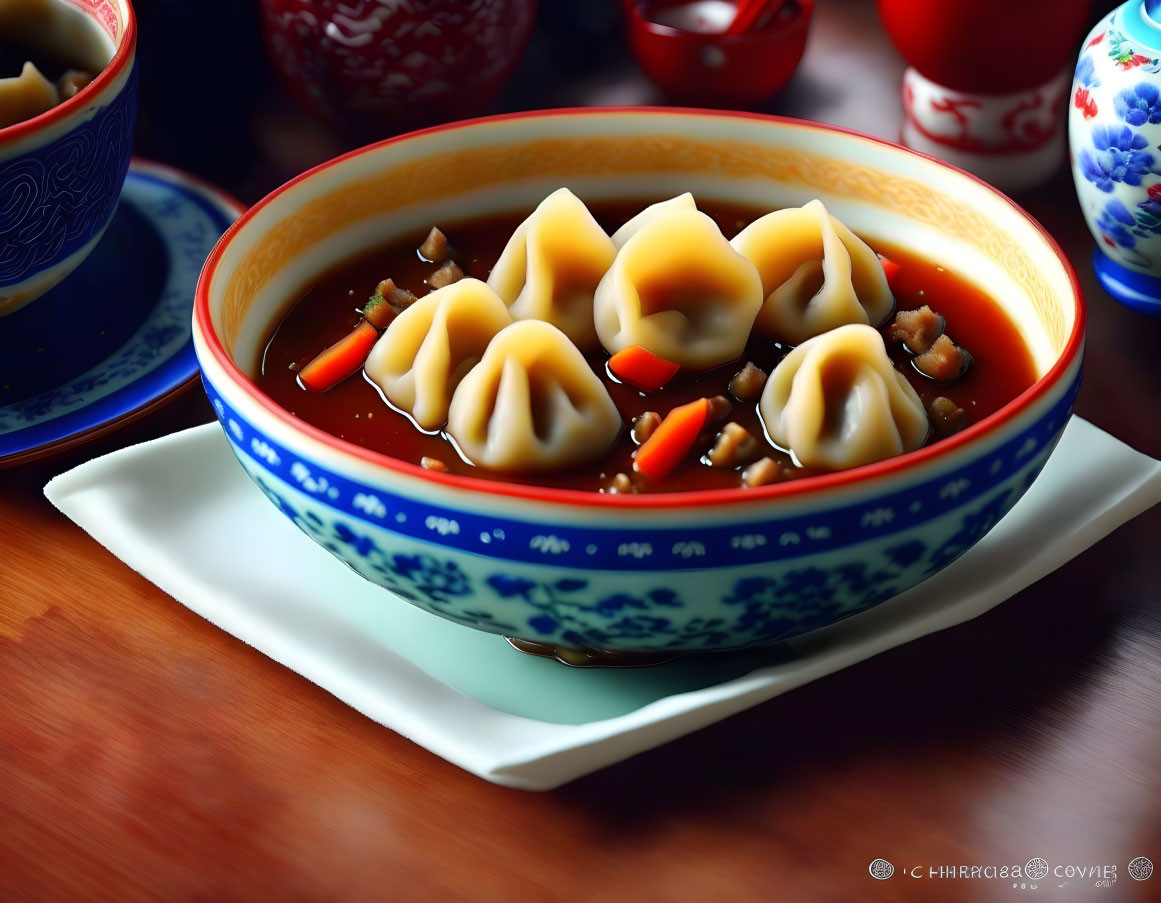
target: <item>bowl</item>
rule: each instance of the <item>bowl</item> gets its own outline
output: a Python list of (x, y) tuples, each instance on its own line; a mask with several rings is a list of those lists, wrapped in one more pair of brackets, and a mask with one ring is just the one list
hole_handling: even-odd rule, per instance
[[(474, 628), (549, 646), (652, 653), (755, 646), (797, 635), (878, 604), (943, 568), (978, 541), (1019, 498), (1040, 472), (1070, 415), (1080, 376), (1086, 310), (1074, 272), (1057, 245), (1028, 214), (983, 182), (935, 160), (867, 136), (816, 124), (761, 116), (688, 110), (595, 108), (509, 115), (434, 128), (360, 149), (315, 168), (272, 193), (240, 218), (208, 257), (197, 289), (192, 330), (207, 392), (241, 466), (282, 513), (356, 572), (425, 610)], [(706, 198), (782, 208), (819, 197), (857, 232), (920, 251), (999, 298), (1029, 348), (1039, 379), (1000, 411), (947, 440), (874, 465), (745, 491), (612, 495), (540, 488), (433, 472), (344, 442), (294, 417), (258, 390), (253, 381), (267, 336), (308, 282), (336, 261), (435, 222), (530, 208), (561, 184), (590, 200), (692, 192)]]
[(0, 129), (0, 295), (0, 317), (9, 314), (44, 294), (68, 275), (87, 257), (111, 222), (129, 166), (136, 115), (136, 22), (130, 0), (57, 0), (93, 20), (107, 46), (107, 65), (86, 88), (41, 115)]
[(699, 32), (656, 22), (651, 18), (660, 11), (680, 4), (650, 0), (628, 0), (625, 5), (630, 47), (639, 64), (651, 80), (673, 99), (686, 104), (744, 109), (755, 107), (770, 98), (788, 82), (802, 58), (815, 0), (793, 0), (793, 7), (771, 25), (736, 35)]

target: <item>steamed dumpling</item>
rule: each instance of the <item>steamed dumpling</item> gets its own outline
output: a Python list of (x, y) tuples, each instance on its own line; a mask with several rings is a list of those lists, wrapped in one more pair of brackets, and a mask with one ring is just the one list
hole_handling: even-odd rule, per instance
[(39, 70), (32, 62), (25, 62), (20, 74), (14, 77), (0, 78), (0, 128), (5, 127), (32, 118), (45, 112), (55, 106), (59, 101), (57, 89)]
[(757, 328), (777, 340), (795, 345), (836, 327), (851, 324), (878, 325), (890, 315), (895, 303), (879, 260), (870, 247), (827, 211), (821, 201), (814, 200), (802, 207), (777, 210), (754, 221), (733, 239), (732, 245), (758, 268), (762, 281), (764, 302), (756, 322)]
[(605, 349), (612, 354), (630, 345), (639, 345), (665, 359), (696, 370), (708, 369), (741, 356), (763, 298), (760, 278), (754, 266), (732, 248), (712, 219), (698, 210), (676, 206), (650, 219), (627, 241), (597, 289), (594, 309), (597, 333)]
[(512, 321), (505, 304), (486, 284), (476, 279), (466, 278), (429, 294), (402, 311), (390, 324), (373, 348), (365, 364), (365, 372), (395, 406), (411, 414), (419, 426), (425, 429), (434, 429), (446, 422), (451, 395), (465, 374), (479, 361), (492, 338)]
[(564, 469), (598, 458), (614, 444), (622, 427), (621, 417), (603, 384), (565, 334), (549, 323), (529, 319), (511, 324), (494, 337), (480, 362), (465, 376), (453, 395), (446, 429), (464, 455), (478, 466), (511, 472), (539, 472)]
[(879, 331), (867, 325), (845, 325), (807, 341), (792, 350), (772, 372), (758, 406), (767, 432), (775, 443), (791, 452), (804, 467), (838, 470), (875, 462), (919, 448), (926, 440), (930, 426), (921, 400), (902, 374), (893, 367)]
[(617, 230), (612, 237), (612, 242), (618, 250), (645, 225), (659, 215), (664, 215), (680, 209), (696, 209), (696, 204), (692, 194), (688, 192), (668, 200), (652, 204), (633, 217)]
[(593, 297), (597, 285), (613, 261), (616, 251), (610, 238), (598, 224), (582, 201), (565, 187), (548, 196), (512, 235), (491, 272), (487, 282), (509, 307), (513, 319), (536, 319), (551, 323), (561, 329), (581, 351), (595, 350), (598, 344), (593, 322)]

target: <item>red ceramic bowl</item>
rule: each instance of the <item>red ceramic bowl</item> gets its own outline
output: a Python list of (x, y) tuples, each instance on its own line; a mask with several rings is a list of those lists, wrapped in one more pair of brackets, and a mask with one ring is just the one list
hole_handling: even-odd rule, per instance
[(650, 18), (659, 11), (679, 4), (662, 0), (627, 0), (628, 35), (633, 54), (650, 79), (675, 100), (695, 106), (749, 108), (761, 104), (784, 86), (796, 69), (804, 51), (814, 0), (793, 0), (798, 13), (789, 18), (779, 16), (774, 25), (737, 35), (693, 32), (657, 23)]

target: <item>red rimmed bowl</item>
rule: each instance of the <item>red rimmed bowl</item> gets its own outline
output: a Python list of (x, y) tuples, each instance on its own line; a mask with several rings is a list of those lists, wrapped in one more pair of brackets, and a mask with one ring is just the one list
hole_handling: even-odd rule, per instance
[(136, 24), (130, 0), (58, 0), (72, 15), (90, 18), (95, 42), (104, 44), (106, 65), (89, 85), (57, 106), (35, 117), (0, 130), (0, 318), (43, 295), (72, 272), (92, 251), (112, 219), (129, 166), (136, 115)]
[(770, 98), (790, 80), (803, 55), (815, 0), (793, 0), (769, 25), (740, 34), (732, 35), (676, 27), (656, 20), (677, 7), (691, 7), (697, 5), (671, 0), (625, 0), (629, 43), (636, 59), (650, 79), (673, 99), (686, 104), (744, 109), (755, 107)]
[[(1085, 314), (1075, 274), (1055, 243), (1026, 213), (985, 184), (940, 162), (862, 135), (804, 122), (746, 115), (645, 108), (566, 110), (484, 119), (415, 133), (352, 152), (300, 176), (252, 207), (224, 237), (205, 265), (194, 308), (194, 339), (208, 393), (241, 465), (287, 517), (358, 573), (424, 609), (474, 628), (556, 646), (639, 652), (740, 648), (797, 635), (877, 604), (941, 569), (978, 541), (1018, 499), (1043, 467), (1069, 416), (1080, 376)], [(299, 420), (258, 391), (252, 379), (270, 331), (308, 283), (338, 260), (434, 222), (530, 207), (562, 184), (588, 199), (673, 195), (687, 190), (706, 198), (783, 208), (819, 197), (857, 232), (919, 251), (999, 298), (1030, 351), (1039, 380), (995, 414), (942, 442), (876, 465), (757, 489), (630, 496), (553, 490), (436, 473), (350, 445)]]

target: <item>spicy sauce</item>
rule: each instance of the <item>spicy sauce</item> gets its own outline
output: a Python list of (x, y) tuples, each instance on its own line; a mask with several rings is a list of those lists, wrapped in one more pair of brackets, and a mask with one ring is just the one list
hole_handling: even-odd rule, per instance
[[(416, 464), (425, 456), (442, 460), (452, 473), (569, 489), (605, 490), (616, 473), (631, 474), (634, 445), (628, 427), (639, 414), (651, 410), (663, 415), (673, 407), (705, 396), (726, 395), (730, 380), (748, 359), (769, 374), (790, 349), (767, 338), (752, 336), (743, 358), (706, 372), (679, 372), (663, 390), (645, 393), (611, 378), (606, 369), (607, 354), (600, 350), (588, 358), (622, 415), (626, 428), (605, 459), (583, 468), (546, 474), (503, 474), (464, 462), (443, 435), (423, 433), (409, 418), (385, 404), (377, 388), (359, 373), (323, 393), (306, 392), (298, 383), (295, 372), (351, 329), (378, 282), (387, 277), (421, 297), (429, 291), (424, 280), (435, 268), (415, 252), (426, 235), (426, 229), (338, 265), (312, 285), (276, 329), (267, 346), (257, 384), (272, 399), (298, 417), (346, 441)], [(1016, 329), (995, 302), (977, 288), (935, 264), (890, 245), (871, 243), (873, 248), (902, 265), (892, 285), (900, 310), (929, 305), (946, 319), (946, 333), (974, 356), (974, 365), (955, 383), (941, 385), (914, 370), (908, 353), (895, 343), (886, 342), (891, 358), (927, 406), (936, 396), (945, 395), (965, 411), (968, 425), (990, 415), (1035, 382), (1033, 362)], [(642, 492), (739, 487), (741, 470), (709, 467), (697, 455), (709, 449), (718, 430), (731, 419), (742, 425), (765, 446), (762, 453), (781, 461), (790, 479), (816, 472), (795, 465), (787, 453), (768, 445), (756, 406), (732, 400), (730, 416), (708, 428), (685, 461), (656, 486), (643, 477), (635, 480)], [(485, 280), (508, 240), (527, 212), (438, 225), (447, 235), (465, 275)], [(730, 204), (698, 202), (699, 209), (711, 216), (728, 238), (768, 211)], [(594, 216), (610, 234), (651, 201), (590, 204)]]

